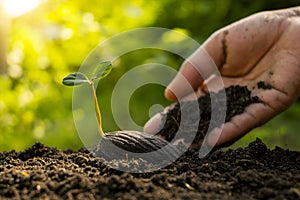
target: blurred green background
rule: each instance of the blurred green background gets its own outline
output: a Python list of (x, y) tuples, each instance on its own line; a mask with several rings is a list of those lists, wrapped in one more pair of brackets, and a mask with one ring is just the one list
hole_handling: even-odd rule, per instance
[[(0, 15), (1, 19), (0, 36), (0, 150), (21, 150), (31, 145), (36, 141), (40, 141), (47, 145), (64, 149), (68, 148), (79, 149), (82, 144), (76, 132), (72, 114), (72, 88), (67, 88), (61, 84), (62, 78), (69, 73), (76, 71), (92, 49), (99, 43), (116, 34), (133, 28), (155, 26), (178, 30), (186, 34), (201, 43), (216, 30), (237, 20), (259, 11), (283, 8), (299, 5), (300, 0), (270, 0), (260, 1), (238, 0), (162, 0), (158, 1), (140, 0), (91, 0), (87, 1), (77, 0), (46, 0), (42, 1), (34, 0), (0, 0)], [(171, 66), (177, 70), (183, 60), (169, 53), (153, 50), (131, 52), (119, 58), (118, 65), (109, 77), (105, 78), (98, 89), (99, 101), (102, 111), (105, 131), (112, 131), (118, 129), (112, 115), (110, 105), (111, 92), (118, 77), (130, 69), (130, 66), (140, 65), (150, 60)], [(265, 125), (256, 129), (239, 141), (232, 147), (244, 146), (257, 137), (259, 137), (272, 148), (276, 145), (292, 149), (300, 150), (300, 122), (300, 103), (295, 103), (291, 108)], [(162, 86), (151, 84), (139, 88), (131, 98), (130, 107), (132, 117), (141, 127), (149, 118), (149, 110), (153, 104), (167, 105), (171, 103), (164, 99)]]

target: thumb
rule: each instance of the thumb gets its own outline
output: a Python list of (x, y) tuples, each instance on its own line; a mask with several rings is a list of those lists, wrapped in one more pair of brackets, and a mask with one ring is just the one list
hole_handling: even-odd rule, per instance
[(213, 60), (202, 46), (201, 46), (190, 56), (184, 61), (181, 67), (179, 72), (173, 80), (168, 86), (165, 91), (165, 95), (167, 99), (172, 100), (180, 100), (191, 93), (197, 90), (203, 83), (209, 77), (218, 70), (218, 69)]

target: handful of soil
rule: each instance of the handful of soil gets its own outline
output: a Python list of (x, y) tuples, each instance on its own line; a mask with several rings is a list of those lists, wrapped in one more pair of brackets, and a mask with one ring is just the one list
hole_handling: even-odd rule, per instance
[[(221, 126), (224, 120), (218, 120), (211, 122), (211, 119), (218, 119), (219, 115), (212, 118), (212, 104), (217, 105), (217, 114), (226, 112), (225, 121), (226, 123), (234, 116), (243, 113), (246, 107), (251, 104), (260, 102), (257, 96), (253, 97), (252, 98), (251, 93), (246, 86), (231, 86), (216, 93), (208, 93), (194, 101), (188, 101), (176, 103), (174, 107), (165, 114), (163, 114), (162, 126), (160, 131), (155, 136), (135, 131), (120, 131), (107, 134), (102, 139), (100, 143), (100, 148), (92, 150), (97, 153), (102, 152), (103, 156), (106, 160), (121, 159), (138, 159), (142, 155), (139, 153), (153, 153), (142, 158), (152, 163), (160, 163), (166, 160), (172, 160), (176, 159), (186, 150), (180, 145), (174, 145), (169, 142), (180, 132), (184, 132), (184, 140), (193, 144), (198, 144), (195, 146), (200, 147), (206, 134), (207, 134), (209, 126), (214, 126), (212, 128)], [(200, 112), (194, 112), (194, 107), (195, 105), (199, 107)], [(189, 114), (182, 120), (182, 112), (188, 113)], [(190, 133), (196, 133), (196, 136)], [(225, 93), (226, 99), (223, 98)], [(164, 139), (158, 136), (162, 136)]]
[[(189, 142), (193, 144), (197, 144), (197, 146), (201, 146), (204, 138), (208, 131), (209, 126), (212, 118), (212, 104), (221, 104), (216, 101), (221, 101), (223, 96), (225, 91), (226, 97), (226, 102), (221, 103), (222, 106), (217, 107), (217, 113), (222, 113), (226, 112), (225, 121), (226, 122), (230, 121), (233, 116), (243, 113), (246, 107), (251, 104), (260, 102), (258, 96), (251, 96), (251, 93), (246, 86), (237, 86), (231, 86), (222, 90), (217, 93), (208, 93), (204, 96), (198, 98), (197, 103), (199, 106), (200, 113), (198, 113), (201, 116), (194, 116), (197, 112), (193, 112), (193, 108), (192, 108), (195, 104), (191, 101), (176, 103), (174, 107), (164, 114), (162, 122), (160, 131), (155, 135), (161, 136), (167, 140), (167, 141), (171, 141), (174, 137), (174, 136), (180, 132), (184, 132), (184, 138), (185, 142)], [(217, 121), (212, 122), (212, 128), (219, 127), (222, 125)], [(186, 112), (190, 113), (185, 119), (181, 119), (182, 117), (182, 112)], [(196, 136), (194, 137), (190, 132), (196, 132)], [(198, 126), (193, 125), (198, 122)], [(193, 130), (196, 126), (198, 130)], [(218, 119), (218, 115), (214, 117)], [(190, 130), (189, 127), (194, 127)]]

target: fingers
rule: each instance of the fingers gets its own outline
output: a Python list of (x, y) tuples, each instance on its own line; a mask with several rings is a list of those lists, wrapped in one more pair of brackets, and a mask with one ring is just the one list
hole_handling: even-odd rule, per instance
[[(253, 104), (249, 106), (245, 109), (245, 112), (232, 118), (230, 122), (225, 123), (221, 128), (215, 128), (209, 135), (206, 141), (208, 145), (213, 147), (222, 146), (227, 146), (231, 144), (243, 136), (252, 129), (264, 123), (273, 117), (278, 113), (273, 108), (266, 104), (262, 103), (256, 103), (258, 104)], [(144, 127), (144, 132), (153, 135), (157, 133), (161, 128), (161, 124), (163, 124), (162, 117), (161, 113), (158, 113), (147, 122)]]
[[(162, 124), (164, 124), (163, 118), (163, 114), (167, 113), (167, 112), (173, 108), (175, 104), (171, 104), (171, 105), (165, 108), (164, 111), (155, 115), (148, 121), (146, 123), (144, 126), (144, 130), (142, 130), (146, 133), (154, 135), (155, 134), (159, 132), (162, 127)], [(198, 97), (203, 96), (207, 93), (206, 92), (203, 88), (203, 91), (202, 88), (198, 88), (198, 90), (187, 95), (181, 98), (181, 101), (189, 101), (196, 100)]]
[(174, 108), (175, 104), (172, 104), (170, 105), (163, 110), (165, 111), (156, 114), (151, 118), (146, 123), (144, 126), (143, 130), (144, 132), (149, 134), (154, 135), (159, 132), (162, 127), (162, 126), (165, 122), (163, 116), (163, 114), (165, 114), (170, 110)]
[(288, 97), (287, 95), (275, 89), (268, 90), (256, 90), (252, 92), (263, 102), (254, 104), (253, 104), (245, 108), (245, 110), (242, 114), (235, 116), (228, 122), (224, 124), (221, 128), (217, 128), (212, 131), (208, 136), (207, 143), (210, 146), (220, 147), (221, 146), (229, 146), (247, 133), (254, 128), (259, 126), (265, 123), (290, 106), (290, 102), (287, 101)]
[(217, 147), (220, 146), (227, 146), (233, 143), (239, 139), (252, 129), (264, 123), (276, 115), (276, 114), (272, 108), (262, 103), (257, 104), (253, 104), (249, 106), (245, 109), (245, 112), (232, 118), (230, 122), (225, 123), (221, 128), (215, 128), (208, 136), (207, 142), (209, 146)]
[(144, 132), (149, 134), (154, 135), (161, 129), (161, 124), (163, 123), (162, 120), (163, 120), (162, 113), (158, 113), (155, 115), (148, 121), (146, 123), (144, 126), (144, 130), (143, 130)]
[(165, 91), (165, 95), (167, 99), (172, 100), (180, 100), (189, 94), (192, 93), (198, 89), (208, 77), (210, 77), (213, 73), (217, 71), (217, 67), (212, 59), (209, 55), (204, 49), (203, 47), (200, 47), (183, 63), (179, 72), (173, 80), (169, 85)]

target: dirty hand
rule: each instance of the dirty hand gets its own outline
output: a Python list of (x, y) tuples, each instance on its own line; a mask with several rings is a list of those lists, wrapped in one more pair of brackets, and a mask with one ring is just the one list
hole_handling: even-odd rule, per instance
[[(223, 146), (231, 144), (252, 129), (266, 122), (289, 107), (298, 97), (300, 93), (300, 7), (294, 7), (289, 9), (257, 13), (221, 29), (217, 31), (207, 39), (205, 43), (188, 58), (182, 65), (178, 74), (165, 90), (165, 97), (171, 100), (177, 100), (188, 99), (192, 91), (185, 85), (182, 76), (182, 74), (199, 97), (204, 95), (203, 90), (208, 83), (213, 84), (216, 78), (211, 75), (215, 73), (214, 67), (210, 67), (207, 54), (213, 60), (219, 71), (225, 87), (232, 85), (244, 85), (251, 89), (255, 87), (258, 81), (263, 81), (273, 87), (269, 90), (255, 89), (251, 92), (258, 97), (263, 103), (253, 104), (247, 107), (243, 113), (232, 118), (231, 121), (224, 124), (221, 131), (216, 129), (210, 133), (206, 142), (208, 145)], [(157, 114), (145, 124), (144, 130), (146, 133), (155, 134), (159, 129), (162, 117), (161, 114)]]

